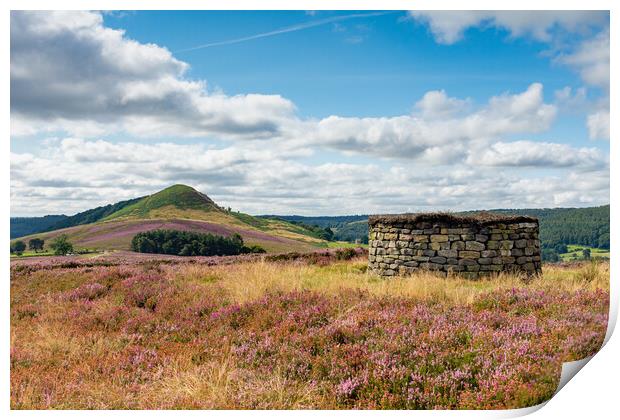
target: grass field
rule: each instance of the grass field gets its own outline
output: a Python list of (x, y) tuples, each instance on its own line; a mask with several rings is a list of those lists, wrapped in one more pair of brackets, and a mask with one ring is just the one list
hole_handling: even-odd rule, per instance
[(21, 253), (22, 254), (12, 253), (10, 254), (11, 258), (20, 258), (35, 257), (46, 256), (50, 256), (54, 255), (54, 254), (53, 250), (46, 250), (48, 249), (37, 252), (29, 250), (27, 250)]
[(383, 280), (366, 273), (366, 258), (338, 261), (323, 259), (283, 262), (252, 261), (228, 265), (185, 263), (177, 257), (174, 264), (140, 259), (120, 266), (11, 266), (11, 407), (17, 409), (48, 408), (74, 409), (87, 408), (513, 408), (537, 404), (549, 398), (556, 389), (562, 362), (590, 356), (600, 348), (606, 330), (609, 299), (609, 267), (607, 263), (544, 267), (544, 275), (528, 281), (509, 275), (478, 281), (440, 277), (424, 272), (411, 277)]
[(567, 262), (581, 260), (583, 259), (583, 253), (582, 253), (584, 249), (590, 249), (591, 254), (591, 258), (610, 258), (610, 251), (606, 249), (602, 249), (578, 245), (567, 245), (568, 251), (567, 253), (558, 254), (561, 260)]

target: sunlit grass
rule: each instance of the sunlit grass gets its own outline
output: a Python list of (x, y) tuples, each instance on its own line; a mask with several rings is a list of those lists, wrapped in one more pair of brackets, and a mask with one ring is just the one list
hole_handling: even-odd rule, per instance
[(253, 300), (267, 293), (307, 290), (335, 294), (345, 289), (360, 289), (376, 296), (393, 296), (463, 304), (471, 303), (478, 295), (496, 290), (518, 287), (527, 287), (545, 290), (562, 290), (572, 292), (579, 290), (609, 289), (609, 264), (593, 262), (571, 269), (550, 265), (545, 266), (543, 275), (527, 279), (516, 275), (502, 274), (474, 281), (455, 276), (446, 277), (430, 272), (420, 272), (413, 276), (385, 279), (366, 273), (366, 260), (362, 258), (351, 261), (324, 266), (297, 264), (278, 264), (263, 262), (244, 263), (232, 266), (214, 266), (186, 265), (170, 268), (175, 274), (176, 278), (211, 284), (226, 291), (232, 300), (240, 303)]

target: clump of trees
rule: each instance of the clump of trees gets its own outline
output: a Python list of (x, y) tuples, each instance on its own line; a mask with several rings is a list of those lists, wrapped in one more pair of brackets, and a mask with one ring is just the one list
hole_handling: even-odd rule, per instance
[(28, 244), (28, 248), (36, 252), (42, 251), (44, 246), (45, 241), (42, 239), (38, 238), (34, 238), (29, 240)]
[(66, 234), (62, 234), (57, 237), (51, 242), (50, 246), (54, 251), (54, 255), (65, 255), (69, 254), (73, 252), (73, 245), (70, 243)]
[(23, 241), (19, 240), (11, 244), (10, 251), (11, 253), (15, 253), (17, 255), (21, 255), (26, 248), (26, 244)]
[(138, 233), (132, 240), (131, 247), (133, 251), (144, 253), (154, 253), (185, 256), (210, 256), (237, 255), (247, 253), (262, 253), (267, 252), (261, 247), (256, 245), (252, 246), (245, 246), (242, 237), (236, 233), (229, 237), (217, 235), (194, 232), (174, 230), (154, 230)]

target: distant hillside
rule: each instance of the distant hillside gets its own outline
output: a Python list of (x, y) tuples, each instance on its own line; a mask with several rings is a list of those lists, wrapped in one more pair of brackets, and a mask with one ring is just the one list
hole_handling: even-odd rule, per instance
[[(79, 249), (129, 250), (132, 238), (138, 233), (151, 230), (164, 229), (199, 232), (226, 236), (230, 236), (236, 233), (241, 235), (248, 246), (258, 245), (270, 252), (307, 251), (327, 245), (326, 239), (321, 237), (314, 231), (286, 221), (259, 218), (246, 214), (223, 209), (206, 195), (188, 186), (182, 185), (174, 185), (151, 195), (96, 208), (54, 221), (29, 230), (27, 235), (12, 236), (27, 240), (36, 236), (49, 243), (60, 234), (66, 234), (71, 242)], [(36, 218), (24, 218), (22, 225), (26, 224)]]
[[(540, 235), (542, 246), (549, 249), (555, 248), (560, 244), (567, 245), (572, 244), (609, 249), (610, 205), (596, 207), (582, 208), (528, 209), (494, 209), (489, 211), (493, 212), (535, 216), (540, 220)], [(363, 242), (367, 241), (368, 230), (367, 221), (368, 215), (359, 215), (355, 216), (319, 216), (315, 217), (295, 216), (270, 216), (293, 222), (303, 223), (309, 225), (315, 225), (321, 228), (330, 228), (334, 233), (333, 240), (352, 241), (359, 240)]]
[(53, 226), (69, 217), (65, 215), (46, 215), (48, 216), (36, 217), (10, 217), (10, 237), (11, 239), (36, 233), (55, 229), (53, 227)]
[(65, 228), (84, 224), (93, 223), (98, 221), (142, 199), (143, 197), (122, 201), (117, 203), (99, 207), (82, 212), (60, 221), (54, 225), (48, 230), (53, 230)]
[(544, 248), (553, 248), (558, 244), (573, 244), (606, 249), (610, 249), (610, 205), (596, 207), (584, 208), (529, 209), (500, 209), (491, 211), (539, 217), (540, 223), (540, 238)]

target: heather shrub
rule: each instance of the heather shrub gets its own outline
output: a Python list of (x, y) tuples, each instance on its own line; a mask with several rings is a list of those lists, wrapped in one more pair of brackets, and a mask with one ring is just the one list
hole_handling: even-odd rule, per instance
[(81, 316), (81, 322), (84, 327), (91, 329), (100, 329), (104, 331), (117, 331), (120, 329), (128, 315), (128, 311), (124, 306), (113, 304), (101, 304), (91, 308), (91, 310)]
[(93, 300), (98, 298), (102, 296), (106, 293), (108, 289), (104, 286), (98, 283), (87, 283), (89, 284), (84, 284), (71, 291), (66, 294), (67, 299), (74, 301), (79, 300)]
[(93, 278), (94, 282), (102, 284), (107, 287), (111, 287), (119, 282), (136, 274), (135, 268), (130, 268), (122, 266), (117, 267), (97, 267), (93, 274)]
[(357, 255), (356, 251), (352, 248), (345, 248), (341, 249), (337, 249), (336, 252), (336, 259), (339, 260), (349, 260), (356, 256)]
[(128, 278), (121, 282), (124, 294), (125, 304), (131, 306), (148, 309), (152, 311), (156, 309), (158, 298), (161, 297), (168, 287), (167, 283), (160, 275), (151, 273), (141, 273)]

